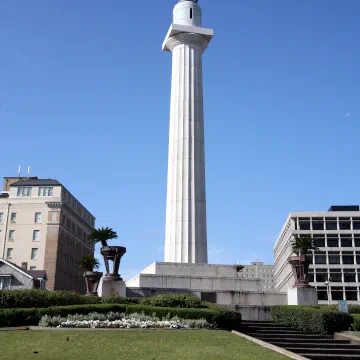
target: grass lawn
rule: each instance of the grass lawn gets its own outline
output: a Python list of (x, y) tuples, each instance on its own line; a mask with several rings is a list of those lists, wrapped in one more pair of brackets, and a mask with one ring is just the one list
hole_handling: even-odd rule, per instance
[(0, 360), (61, 360), (87, 360), (91, 359), (110, 360), (126, 359), (157, 360), (230, 360), (234, 359), (245, 360), (278, 360), (288, 358), (225, 331), (194, 331), (134, 330), (132, 331), (22, 331), (0, 332)]

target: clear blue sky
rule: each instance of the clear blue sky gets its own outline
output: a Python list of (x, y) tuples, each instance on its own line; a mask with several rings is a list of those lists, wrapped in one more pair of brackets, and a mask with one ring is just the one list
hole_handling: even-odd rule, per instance
[[(359, 169), (360, 21), (360, 0), (261, 0), (201, 1), (204, 26), (215, 28), (215, 36), (204, 57), (204, 78), (209, 258), (211, 262), (232, 264), (259, 259), (269, 263), (273, 261), (273, 245), (289, 211), (325, 210), (332, 204), (359, 204)], [(58, 178), (96, 217), (98, 226), (111, 226), (120, 234), (118, 243), (128, 248), (120, 270), (127, 278), (156, 260), (162, 262), (164, 245), (171, 54), (161, 52), (161, 45), (170, 24), (175, 0), (152, 0), (122, 1), (114, 0), (38, 1), (0, 0), (0, 88), (1, 176), (16, 176), (18, 165), (31, 166), (33, 176)]]

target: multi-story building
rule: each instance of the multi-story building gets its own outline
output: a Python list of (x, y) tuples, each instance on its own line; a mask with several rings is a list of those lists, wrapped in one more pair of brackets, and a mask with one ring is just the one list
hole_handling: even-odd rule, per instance
[(333, 206), (326, 212), (294, 212), (290, 213), (274, 246), (274, 259), (275, 267), (274, 274), (276, 291), (284, 292), (295, 283), (291, 267), (288, 263), (288, 257), (292, 255), (291, 246), (291, 239), (297, 235), (311, 235), (315, 240), (315, 245), (319, 248), (319, 252), (313, 253), (309, 256), (311, 263), (309, 272), (310, 284), (316, 287), (320, 304), (331, 302), (335, 303), (339, 300), (347, 300), (351, 302), (360, 301), (359, 287), (360, 283), (360, 206)]
[(95, 247), (88, 242), (88, 238), (95, 225), (95, 218), (59, 181), (50, 179), (40, 179), (36, 177), (26, 178), (15, 178), (5, 177), (3, 191), (0, 196), (0, 257), (5, 259), (27, 270), (45, 270), (48, 278), (47, 285), (47, 290), (74, 290), (80, 292), (84, 292), (84, 283), (82, 275), (79, 269), (79, 263), (84, 255), (93, 256)]
[(239, 274), (240, 277), (247, 278), (260, 278), (262, 281), (262, 287), (264, 291), (274, 291), (274, 276), (273, 278), (274, 270), (274, 265), (266, 265), (262, 262), (254, 261), (256, 262), (251, 262), (251, 265), (245, 265), (243, 270)]

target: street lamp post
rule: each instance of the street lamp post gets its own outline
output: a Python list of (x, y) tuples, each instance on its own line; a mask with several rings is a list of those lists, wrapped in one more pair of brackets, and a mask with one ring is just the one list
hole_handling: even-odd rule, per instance
[(327, 287), (328, 303), (329, 306), (331, 303), (331, 293), (330, 289), (331, 283), (331, 278), (329, 278), (326, 282), (325, 280), (325, 284)]

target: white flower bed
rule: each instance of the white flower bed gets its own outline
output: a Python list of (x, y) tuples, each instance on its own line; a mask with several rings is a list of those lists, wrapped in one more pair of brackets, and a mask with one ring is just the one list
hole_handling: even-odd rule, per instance
[(188, 329), (191, 327), (189, 325), (181, 323), (181, 321), (175, 320), (150, 320), (142, 321), (137, 319), (131, 318), (122, 318), (124, 319), (109, 321), (111, 320), (78, 320), (74, 321), (68, 320), (60, 324), (57, 328), (122, 328), (126, 329), (137, 328), (153, 328), (176, 329)]

